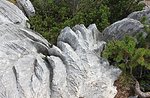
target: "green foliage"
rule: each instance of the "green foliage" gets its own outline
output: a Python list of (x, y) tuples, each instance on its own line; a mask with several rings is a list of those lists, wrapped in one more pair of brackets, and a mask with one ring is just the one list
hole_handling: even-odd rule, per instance
[(122, 73), (119, 77), (118, 79), (120, 80), (118, 80), (122, 86), (121, 87), (125, 89), (128, 88), (130, 88), (134, 83), (134, 82), (131, 75), (130, 74)]
[(149, 20), (147, 18), (149, 17), (142, 17), (141, 22), (143, 25), (144, 23), (144, 29), (146, 33), (144, 36), (141, 32), (137, 37), (140, 43), (138, 45), (139, 47), (150, 48), (150, 27)]
[[(109, 25), (108, 16), (109, 18), (109, 9), (108, 7), (103, 5), (104, 4), (100, 4), (96, 6), (95, 5), (99, 2), (92, 0), (84, 0), (79, 2), (78, 0), (60, 0), (59, 2), (52, 0), (31, 0), (35, 7), (36, 11), (37, 11), (36, 16), (32, 17), (30, 17), (30, 20), (31, 28), (36, 31), (43, 35), (50, 43), (55, 44), (56, 42), (57, 37), (60, 30), (67, 26), (71, 26), (71, 27), (77, 24), (85, 24), (85, 26), (88, 26), (89, 24), (96, 23), (99, 28), (99, 29), (103, 30), (105, 27)], [(84, 1), (86, 2), (83, 2)]]
[(126, 68), (126, 65), (127, 67), (129, 62), (128, 59), (129, 59), (133, 56), (135, 49), (136, 43), (134, 38), (130, 37), (125, 37), (122, 41), (116, 40), (112, 41), (107, 44), (106, 48), (103, 52), (103, 57), (107, 58), (109, 61), (109, 59), (114, 61), (112, 62), (116, 62), (116, 66), (117, 65), (122, 69)]
[(144, 1), (142, 0), (104, 0), (104, 3), (109, 7), (111, 15), (110, 13), (110, 19), (109, 19), (111, 23), (112, 23), (118, 20), (122, 19), (126, 17), (131, 13), (138, 10), (143, 10), (141, 9), (145, 6), (143, 4), (139, 4), (140, 1)]
[(103, 52), (102, 56), (106, 58), (111, 62), (115, 62), (115, 65), (122, 69), (122, 70), (126, 72), (130, 71), (131, 75), (133, 70), (134, 69), (138, 66), (142, 66), (150, 70), (150, 60), (149, 62), (150, 54), (150, 49), (143, 48), (139, 48), (137, 47), (137, 43), (135, 39), (135, 38), (127, 36), (122, 40), (121, 41), (117, 40), (114, 40), (108, 43), (104, 51)]
[(141, 19), (141, 21), (144, 25), (144, 34), (143, 32), (139, 33), (139, 35), (134, 38), (129, 36), (127, 36), (122, 40), (115, 40), (108, 42), (105, 49), (104, 50), (102, 56), (108, 59), (111, 64), (116, 66), (122, 69), (124, 76), (123, 74), (120, 80), (122, 84), (126, 83), (130, 84), (130, 82), (125, 80), (127, 80), (128, 73), (129, 74), (130, 72), (130, 76), (132, 80), (132, 76), (136, 77), (139, 81), (142, 86), (146, 91), (150, 91), (149, 87), (150, 87), (149, 79), (150, 75), (150, 26), (145, 16)]
[[(123, 40), (119, 41), (120, 40), (115, 40), (108, 42), (105, 49), (104, 50), (102, 56), (108, 59), (110, 63), (118, 67), (123, 71), (123, 75), (120, 80), (120, 82), (121, 84), (129, 87), (133, 84), (130, 85), (130, 81), (131, 82), (133, 81), (132, 76), (136, 77), (137, 79), (141, 80), (140, 83), (145, 90), (148, 91), (149, 91), (150, 83), (147, 81), (149, 81), (150, 71), (150, 49), (146, 47), (146, 48), (141, 46), (142, 44), (137, 43), (137, 41), (132, 37), (126, 36)], [(131, 80), (127, 80), (128, 78), (129, 76)], [(147, 37), (146, 37), (144, 41), (147, 40)], [(147, 44), (143, 45), (144, 46)], [(140, 48), (139, 46), (140, 44)], [(130, 72), (130, 76), (129, 74)], [(129, 84), (130, 86), (128, 86)]]
[(31, 28), (43, 35), (50, 43), (55, 44), (56, 42), (57, 37), (59, 34), (60, 30), (67, 26), (69, 26), (71, 27), (77, 24), (83, 24), (86, 26), (88, 26), (90, 24), (95, 23), (100, 31), (101, 31), (105, 28), (111, 23), (127, 16), (127, 14), (131, 13), (131, 12), (141, 8), (138, 4), (138, 2), (134, 2), (131, 7), (128, 5), (134, 1), (126, 0), (31, 0), (35, 8), (36, 12), (36, 16), (32, 17), (30, 17), (30, 20)]
[(150, 79), (150, 71), (146, 70), (145, 74), (141, 77), (143, 78), (138, 80), (141, 80), (139, 81), (141, 85), (144, 89), (146, 91), (150, 91), (150, 81), (149, 83)]

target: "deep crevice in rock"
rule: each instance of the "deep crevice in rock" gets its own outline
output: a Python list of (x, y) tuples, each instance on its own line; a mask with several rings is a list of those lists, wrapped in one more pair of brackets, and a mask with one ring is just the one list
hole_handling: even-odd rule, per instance
[(20, 98), (26, 98), (23, 92), (24, 92), (20, 84), (18, 79), (19, 77), (16, 69), (14, 65), (12, 68), (12, 69), (14, 73), (16, 80), (17, 89), (19, 93)]
[[(49, 71), (49, 85), (50, 87), (49, 88), (50, 88), (50, 95), (52, 90), (52, 81), (53, 81), (53, 69), (47, 57), (43, 58), (45, 62), (47, 68), (48, 68)], [(50, 96), (51, 96), (51, 95)], [(51, 97), (50, 98), (51, 98)]]
[(34, 64), (34, 70), (35, 76), (39, 79), (37, 80), (42, 81), (42, 79), (38, 73), (37, 70), (38, 70), (42, 69), (37, 67), (39, 67), (37, 60), (38, 59), (35, 59)]

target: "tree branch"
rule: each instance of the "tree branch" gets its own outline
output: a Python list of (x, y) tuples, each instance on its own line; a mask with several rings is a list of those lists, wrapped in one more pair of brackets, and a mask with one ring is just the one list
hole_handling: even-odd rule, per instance
[(135, 88), (135, 93), (141, 98), (150, 98), (150, 92), (143, 92), (141, 91), (139, 82), (136, 80), (134, 81), (136, 81)]

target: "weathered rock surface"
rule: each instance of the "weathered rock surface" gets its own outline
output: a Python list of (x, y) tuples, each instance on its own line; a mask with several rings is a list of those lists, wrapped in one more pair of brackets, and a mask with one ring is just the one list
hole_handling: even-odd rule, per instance
[(17, 5), (29, 18), (29, 16), (33, 16), (35, 14), (35, 10), (30, 0), (15, 0), (17, 1)]
[[(48, 59), (53, 70), (54, 74), (53, 73), (52, 90), (51, 97), (54, 98), (106, 98), (113, 98), (117, 92), (115, 86), (114, 88), (113, 84), (120, 72), (119, 69), (114, 68), (113, 66), (109, 66), (108, 62), (99, 57), (99, 52), (95, 52), (98, 50), (102, 51), (101, 50), (105, 42), (99, 42), (96, 38), (99, 32), (95, 32), (98, 30), (97, 29), (95, 25), (91, 25), (87, 28), (83, 25), (76, 25), (73, 29), (73, 31), (71, 28), (67, 27), (63, 29), (58, 39), (58, 45), (59, 49), (55, 47), (54, 48), (55, 51)], [(57, 56), (56, 54), (57, 51)]]
[(143, 32), (144, 25), (140, 22), (140, 21), (129, 18), (124, 18), (126, 19), (123, 19), (114, 23), (108, 27), (102, 32), (104, 34), (101, 36), (101, 40), (108, 41), (108, 40), (117, 39), (121, 39), (126, 35), (135, 36), (139, 33)]
[[(54, 46), (51, 48), (49, 47), (49, 43), (43, 38), (37, 35), (33, 32), (29, 30), (20, 27), (13, 24), (2, 24), (0, 27), (0, 59), (0, 78), (1, 76), (0, 83), (0, 97), (4, 98), (8, 97), (9, 98), (65, 98), (77, 98), (81, 97), (90, 98), (113, 98), (117, 92), (113, 84), (120, 72), (119, 69), (109, 66), (108, 62), (99, 57), (99, 52), (94, 51), (97, 50), (102, 49), (102, 44), (105, 42), (97, 42), (94, 37), (97, 32), (94, 32), (95, 26), (91, 25), (88, 30), (85, 27), (77, 25), (76, 28), (76, 32), (72, 31), (69, 27), (65, 28), (60, 35), (58, 43), (58, 47)], [(85, 34), (87, 36), (82, 36)]]
[[(113, 98), (117, 92), (115, 87), (112, 85), (117, 78), (120, 73), (120, 70), (114, 67), (109, 65), (107, 61), (100, 57), (100, 53), (103, 48), (105, 42), (99, 41), (98, 36), (100, 33), (97, 29), (95, 25), (91, 25), (87, 28), (83, 25), (77, 25), (72, 29), (68, 27), (62, 30), (59, 36), (57, 46), (51, 46), (43, 37), (36, 33), (26, 28), (22, 25), (23, 21), (27, 19), (19, 9), (14, 5), (4, 0), (1, 0), (0, 3), (1, 12), (0, 23), (1, 21), (0, 28), (0, 98)], [(19, 21), (19, 24), (13, 21), (15, 20)]]
[(149, 24), (150, 22), (150, 9), (149, 8), (141, 11), (134, 12), (128, 15), (128, 18), (131, 18), (136, 20), (141, 21), (143, 17), (146, 17)]
[(13, 4), (6, 0), (0, 0), (0, 24), (5, 23), (5, 24), (8, 23), (12, 23), (23, 26), (24, 28), (26, 26), (26, 22), (28, 19), (27, 18), (19, 8)]
[(146, 35), (144, 31), (144, 25), (140, 22), (143, 17), (146, 17), (147, 18), (146, 22), (149, 23), (150, 23), (150, 9), (144, 9), (146, 10), (138, 11), (134, 12), (127, 16), (129, 17), (126, 18), (121, 20), (114, 23), (105, 29), (104, 30), (101, 35), (100, 37), (101, 37), (100, 39), (104, 41), (106, 41), (114, 39), (122, 39), (125, 35), (136, 36), (137, 34), (142, 32), (144, 35), (145, 37)]
[(45, 56), (42, 54), (46, 54), (45, 50), (48, 46), (48, 42), (44, 39), (32, 32), (19, 26), (12, 24), (1, 24), (0, 27), (0, 78), (0, 97), (3, 98), (49, 98), (50, 92), (49, 84), (50, 76), (49, 78), (50, 72), (47, 66), (48, 65), (46, 61), (44, 60)]

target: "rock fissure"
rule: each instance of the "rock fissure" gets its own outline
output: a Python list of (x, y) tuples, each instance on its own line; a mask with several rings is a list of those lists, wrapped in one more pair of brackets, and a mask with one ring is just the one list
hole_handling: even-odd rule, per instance
[(16, 83), (17, 87), (16, 87), (18, 91), (19, 94), (19, 98), (25, 98), (24, 92), (20, 84), (18, 79), (19, 77), (16, 69), (14, 65), (12, 68), (12, 69), (14, 73), (16, 79)]
[(50, 92), (49, 90), (50, 94), (50, 98), (51, 98), (52, 87), (53, 75), (53, 69), (47, 57), (44, 58), (48, 71), (49, 69), (49, 84)]
[[(38, 81), (42, 81), (42, 78), (39, 76), (42, 76), (38, 74), (42, 74), (43, 73), (39, 73), (44, 71), (41, 70), (43, 69), (39, 67), (41, 66), (39, 66), (37, 60), (35, 58), (34, 65), (34, 70), (35, 76), (40, 80)], [(40, 70), (42, 71), (38, 72), (36, 71)]]

